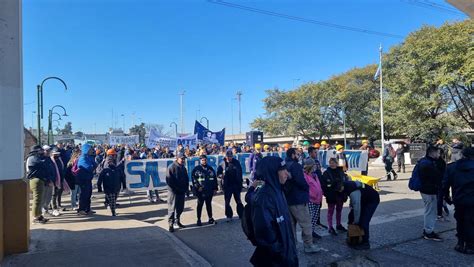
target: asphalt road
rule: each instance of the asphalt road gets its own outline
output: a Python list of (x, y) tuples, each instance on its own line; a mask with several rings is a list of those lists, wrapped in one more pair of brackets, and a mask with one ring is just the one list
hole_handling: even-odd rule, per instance
[[(346, 246), (344, 233), (335, 237), (329, 236), (325, 230), (320, 229), (320, 233), (324, 237), (316, 243), (324, 248), (323, 252), (309, 255), (302, 252), (301, 234), (298, 232), (298, 242), (300, 266), (317, 266), (321, 265), (346, 266), (360, 265), (365, 266), (418, 266), (422, 265), (439, 266), (474, 266), (474, 256), (461, 255), (453, 250), (455, 243), (455, 222), (451, 213), (449, 222), (437, 222), (436, 231), (440, 232), (445, 241), (441, 242), (422, 240), (423, 206), (419, 193), (411, 191), (407, 188), (409, 173), (401, 174), (399, 179), (395, 181), (383, 181), (379, 182), (381, 202), (371, 222), (371, 250), (363, 252), (352, 250)], [(214, 218), (219, 222), (215, 225), (207, 225), (207, 215), (204, 208), (202, 220), (205, 226), (196, 227), (196, 199), (192, 198), (186, 200), (185, 210), (182, 216), (182, 222), (189, 227), (178, 230), (173, 234), (214, 266), (249, 266), (249, 259), (253, 252), (254, 248), (244, 235), (241, 229), (240, 222), (236, 216), (232, 222), (226, 222), (224, 212), (224, 203), (223, 194), (215, 196), (213, 203)], [(148, 203), (145, 192), (138, 192), (131, 196), (123, 196), (119, 198), (120, 207), (118, 211), (119, 215), (131, 219), (137, 220), (167, 229), (167, 208), (166, 203)], [(94, 205), (99, 214), (108, 214), (101, 204), (103, 197), (99, 194), (95, 194)], [(380, 168), (372, 168), (369, 174), (376, 177), (383, 175), (384, 171)], [(348, 204), (346, 202), (343, 214), (343, 225), (347, 222)], [(324, 202), (321, 217), (324, 223), (326, 220), (326, 205)], [(166, 190), (161, 190), (160, 196), (166, 199)], [(231, 203), (235, 211), (235, 203)]]

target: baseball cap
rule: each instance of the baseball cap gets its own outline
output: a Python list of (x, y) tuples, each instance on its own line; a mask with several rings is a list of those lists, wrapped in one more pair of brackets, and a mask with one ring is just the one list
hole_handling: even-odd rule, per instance
[(233, 157), (234, 156), (232, 150), (227, 150), (226, 153), (226, 157)]

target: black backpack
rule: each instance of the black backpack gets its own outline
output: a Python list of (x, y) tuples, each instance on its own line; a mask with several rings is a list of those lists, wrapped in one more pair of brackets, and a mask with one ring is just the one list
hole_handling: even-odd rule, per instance
[(244, 206), (241, 222), (242, 229), (244, 233), (253, 245), (255, 246), (257, 245), (254, 232), (252, 219), (251, 214), (251, 206), (249, 203)]

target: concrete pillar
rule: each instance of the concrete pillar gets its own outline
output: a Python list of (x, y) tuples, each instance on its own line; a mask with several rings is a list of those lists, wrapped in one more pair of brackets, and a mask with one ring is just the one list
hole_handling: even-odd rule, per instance
[(26, 252), (28, 248), (29, 231), (28, 204), (28, 187), (26, 181), (22, 180), (24, 173), (24, 158), (23, 145), (24, 141), (23, 122), (22, 46), (21, 21), (21, 0), (0, 0), (0, 7), (0, 184), (3, 190), (0, 190), (0, 218), (3, 235), (0, 235), (1, 251), (0, 256), (12, 253)]

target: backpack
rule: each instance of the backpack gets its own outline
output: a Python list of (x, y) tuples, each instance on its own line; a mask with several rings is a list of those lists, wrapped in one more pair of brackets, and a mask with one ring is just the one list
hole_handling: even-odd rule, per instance
[(244, 207), (243, 212), (241, 223), (242, 229), (244, 233), (253, 245), (255, 246), (257, 245), (254, 232), (252, 219), (251, 216), (251, 205), (247, 203)]
[(423, 159), (420, 159), (415, 166), (411, 176), (409, 180), (408, 186), (410, 190), (417, 191), (419, 191), (420, 190), (422, 186), (421, 181), (419, 174), (419, 165), (422, 163)]
[(75, 176), (78, 176), (80, 168), (78, 166), (78, 159), (76, 159), (73, 164), (71, 169), (71, 173)]

